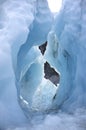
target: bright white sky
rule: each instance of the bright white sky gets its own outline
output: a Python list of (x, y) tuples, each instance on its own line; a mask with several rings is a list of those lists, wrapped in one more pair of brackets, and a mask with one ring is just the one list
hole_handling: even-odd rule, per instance
[(52, 12), (58, 12), (60, 10), (62, 2), (62, 0), (48, 0), (49, 6)]

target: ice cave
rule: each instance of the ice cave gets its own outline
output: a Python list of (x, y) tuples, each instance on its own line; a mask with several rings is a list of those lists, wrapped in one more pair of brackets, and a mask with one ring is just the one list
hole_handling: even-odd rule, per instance
[[(86, 72), (85, 68), (86, 64), (86, 38), (85, 34), (86, 28), (86, 0), (23, 0), (0, 0), (0, 130), (48, 130), (86, 130), (86, 77), (85, 79)], [(59, 1), (58, 3), (55, 1)], [(51, 6), (53, 7), (51, 10)]]

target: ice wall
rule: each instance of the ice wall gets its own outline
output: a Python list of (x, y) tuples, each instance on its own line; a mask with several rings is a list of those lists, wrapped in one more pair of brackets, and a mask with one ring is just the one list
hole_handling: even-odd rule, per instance
[[(85, 38), (84, 34), (85, 30), (85, 6), (84, 8), (85, 1), (74, 1), (72, 4), (72, 1), (63, 1), (63, 5), (61, 10), (59, 14), (58, 13), (56, 17), (51, 30), (48, 35), (47, 42), (48, 40), (48, 45), (47, 45), (45, 54), (42, 57), (37, 47), (39, 45), (43, 43), (43, 40), (41, 43), (41, 39), (40, 37), (40, 42), (38, 37), (38, 39), (33, 35), (34, 29), (32, 29), (30, 34), (27, 39), (26, 44), (25, 42), (26, 46), (22, 46), (19, 52), (18, 57), (19, 65), (18, 63), (19, 69), (17, 70), (20, 70), (19, 75), (21, 82), (19, 87), (22, 86), (22, 90), (20, 95), (22, 95), (21, 99), (25, 99), (27, 105), (29, 101), (31, 107), (28, 109), (39, 111), (45, 111), (53, 109), (58, 110), (60, 107), (60, 109), (68, 111), (73, 112), (74, 109), (80, 107), (84, 107), (86, 106), (85, 95), (86, 97), (85, 90), (85, 70), (82, 69), (85, 68)], [(44, 78), (43, 65), (46, 61), (49, 62), (50, 66), (54, 67), (56, 71), (60, 74), (60, 83), (59, 85), (56, 89), (53, 84), (50, 83), (46, 80)], [(30, 78), (34, 80), (29, 82), (28, 82), (26, 86), (30, 85), (34, 86), (34, 89), (30, 87), (29, 89), (28, 86), (25, 92), (24, 85), (25, 83), (26, 85), (26, 79), (28, 76), (27, 82)], [(20, 61), (22, 54), (23, 51), (24, 53), (24, 49), (28, 48), (26, 56), (24, 60)], [(35, 57), (30, 58), (34, 60), (30, 61), (27, 58), (32, 56), (30, 51), (33, 51), (35, 56)], [(40, 84), (43, 86), (49, 86), (49, 89), (45, 87), (41, 90)], [(32, 72), (36, 72), (37, 77), (38, 77), (35, 82), (35, 80), (34, 73)], [(50, 94), (47, 92), (51, 89), (52, 93)], [(28, 98), (28, 92), (31, 91), (32, 93), (31, 92)], [(76, 9), (77, 7), (77, 9), (74, 14), (74, 10)], [(36, 97), (42, 93), (38, 98)], [(48, 83), (49, 84), (44, 83), (47, 81)], [(47, 97), (44, 100), (43, 97)], [(29, 48), (28, 46), (27, 48), (28, 44), (29, 42)], [(36, 23), (36, 27), (38, 26)], [(46, 89), (46, 93), (44, 92)]]
[[(23, 113), (18, 104), (17, 99), (18, 101), (17, 94), (19, 98), (20, 96), (21, 90), (21, 86), (19, 86), (19, 83), (26, 72), (29, 66), (28, 65), (33, 62), (36, 56), (40, 59), (39, 55), (41, 54), (38, 48), (39, 47), (35, 47), (36, 45), (40, 45), (44, 43), (47, 39), (47, 35), (51, 28), (53, 17), (49, 10), (48, 5), (46, 0), (40, 2), (39, 0), (30, 0), (32, 1), (26, 0), (22, 1), (12, 0), (14, 1), (8, 0), (3, 0), (5, 1), (0, 1), (0, 89), (1, 93), (0, 98), (0, 129), (4, 129), (5, 128), (20, 125), (18, 126), (25, 124), (27, 121)], [(37, 63), (36, 68), (41, 69), (42, 66), (39, 68), (40, 63)], [(28, 55), (31, 56), (30, 60), (28, 60)], [(37, 76), (39, 77), (41, 75), (36, 75), (37, 78)], [(16, 87), (15, 84), (15, 79), (16, 81)], [(37, 34), (36, 36), (33, 34)], [(16, 89), (17, 87), (17, 91), (16, 93)], [(22, 45), (24, 44), (25, 46)], [(35, 46), (32, 45), (34, 44)], [(30, 49), (30, 54), (29, 52)]]
[(86, 102), (85, 97), (86, 99), (86, 92), (85, 94), (86, 88), (86, 82), (85, 78), (86, 72), (85, 68), (86, 62), (86, 58), (85, 54), (86, 48), (85, 42), (86, 40), (85, 33), (86, 29), (85, 25), (86, 17), (85, 18), (86, 12), (84, 11), (86, 11), (85, 7), (86, 1), (78, 0), (80, 1), (74, 0), (76, 1), (68, 0), (64, 0), (62, 8), (60, 12), (56, 18), (55, 21), (54, 29), (54, 33), (56, 34), (58, 41), (58, 55), (56, 61), (55, 60), (58, 70), (60, 71), (61, 75), (60, 85), (58, 90), (57, 93), (56, 100), (55, 104), (60, 107), (63, 107), (63, 110), (72, 111), (76, 109), (74, 108), (85, 107), (86, 107)]
[[(33, 27), (31, 28), (30, 32), (26, 41), (21, 47), (18, 53), (17, 62), (17, 75), (16, 73), (17, 80), (17, 84), (20, 97), (19, 96), (21, 106), (23, 107), (23, 109), (27, 108), (29, 114), (31, 111), (36, 112), (43, 112), (47, 111), (48, 112), (52, 110), (52, 109), (56, 111), (56, 110), (60, 109), (73, 112), (74, 109), (82, 106), (84, 107), (86, 106), (85, 97), (85, 74), (85, 70), (83, 74), (81, 73), (83, 67), (84, 69), (85, 63), (85, 46), (84, 42), (82, 45), (82, 39), (83, 39), (82, 35), (85, 28), (83, 27), (85, 18), (84, 17), (85, 13), (84, 12), (84, 1), (74, 1), (72, 5), (72, 1), (63, 1), (63, 5), (61, 10), (55, 19), (51, 31), (49, 31), (50, 27), (48, 23), (50, 22), (51, 24), (50, 15), (49, 16), (45, 21), (44, 17), (47, 16), (47, 11), (43, 14), (42, 10), (46, 6), (40, 6), (40, 2), (37, 3), (38, 11), (38, 12), (33, 23)], [(60, 77), (60, 82), (57, 88), (56, 87), (56, 86), (49, 81), (44, 78), (44, 65), (47, 61), (50, 65), (52, 67), (59, 73)], [(42, 56), (42, 55), (38, 49), (38, 46), (44, 43), (47, 39), (48, 43), (44, 56)], [(77, 8), (76, 12), (74, 14), (74, 10)], [(42, 25), (39, 21), (43, 21)], [(44, 34), (46, 33), (43, 32), (49, 32), (49, 33)], [(22, 100), (24, 104), (22, 105)], [(36, 74), (37, 77), (35, 77)], [(33, 35), (36, 34), (38, 35)], [(34, 74), (35, 71), (35, 75)]]
[[(86, 62), (85, 53), (86, 49), (85, 44), (86, 39), (85, 34), (85, 20), (86, 22), (85, 13), (85, 4), (86, 4), (85, 0), (73, 0), (75, 1), (69, 0), (64, 0), (62, 8), (60, 12), (55, 19), (53, 23), (53, 27), (51, 29), (53, 19), (51, 14), (48, 8), (46, 0), (40, 2), (40, 0), (25, 0), (21, 2), (21, 0), (5, 0), (0, 2), (0, 93), (1, 91), (0, 98), (0, 129), (8, 128), (12, 129), (13, 127), (18, 126), (22, 129), (21, 126), (29, 123), (23, 114), (17, 102), (17, 97), (21, 107), (24, 111), (24, 112), (28, 117), (34, 115), (42, 113), (45, 114), (45, 113), (58, 112), (58, 109), (69, 112), (75, 111), (75, 109), (80, 108), (86, 107), (86, 100), (85, 102), (86, 94), (86, 89), (85, 84), (86, 86), (85, 76), (86, 72), (85, 68)], [(61, 130), (65, 127), (61, 124), (66, 122), (67, 125), (64, 126), (70, 129), (71, 124), (71, 116), (65, 121), (66, 116), (68, 117), (69, 115), (63, 116), (61, 112), (61, 118), (59, 118), (59, 115), (54, 116), (50, 116), (46, 118), (44, 124), (36, 126), (30, 129), (42, 129), (47, 128), (45, 129), (51, 128), (51, 130), (59, 128)], [(60, 82), (57, 86), (51, 82), (53, 80), (46, 79), (44, 67), (46, 62), (48, 63), (48, 67), (54, 68), (56, 72), (58, 71), (60, 78)], [(75, 129), (85, 129), (86, 120), (85, 111), (81, 111), (80, 116), (76, 116), (75, 119), (72, 116), (73, 124)], [(43, 56), (40, 50), (39, 51), (39, 46), (46, 42), (48, 42), (45, 52)], [(81, 119), (78, 123), (81, 125), (77, 127), (77, 117)], [(17, 87), (17, 96), (16, 95), (16, 89)], [(16, 88), (15, 86), (15, 80), (16, 81)], [(69, 124), (67, 123), (70, 118)], [(51, 124), (52, 121), (54, 125)], [(57, 123), (59, 120), (59, 124)], [(41, 118), (38, 119), (41, 120)]]
[[(28, 12), (28, 8), (29, 4), (25, 1), (21, 4), (21, 2), (19, 1), (11, 1), (1, 0), (0, 3), (0, 94), (0, 129), (4, 129), (9, 127), (14, 126), (20, 125), (26, 123), (27, 121), (21, 109), (18, 104), (17, 99), (17, 94), (15, 84), (15, 78), (12, 64), (12, 60), (11, 45), (17, 43), (13, 41), (17, 40), (16, 39), (21, 42), (20, 43), (21, 45), (24, 40), (24, 35), (26, 38), (28, 31), (28, 24), (30, 23), (27, 24), (28, 19), (29, 15), (27, 17)], [(19, 35), (21, 37), (20, 40), (16, 38), (18, 38)], [(21, 22), (21, 23), (19, 22), (20, 20)], [(20, 13), (23, 12), (22, 14)], [(18, 43), (17, 45), (19, 45)], [(15, 51), (14, 53), (16, 53)], [(16, 52), (16, 49), (15, 50)]]
[(17, 92), (19, 103), (24, 111), (28, 117), (31, 117), (27, 114), (31, 114), (32, 111), (32, 115), (37, 112), (40, 111), (44, 112), (44, 111), (49, 109), (51, 107), (53, 96), (55, 95), (56, 89), (55, 84), (53, 88), (52, 83), (44, 78), (44, 64), (46, 60), (44, 58), (41, 53), (38, 47), (47, 41), (47, 36), (52, 26), (53, 18), (53, 16), (50, 11), (48, 7), (48, 4), (46, 0), (40, 2), (39, 0), (31, 2), (28, 1), (31, 7), (31, 10), (29, 11), (30, 19), (32, 20), (30, 24), (28, 25), (29, 31), (27, 37), (27, 39), (26, 36), (24, 37), (22, 33), (21, 34), (18, 38), (17, 40), (19, 40), (21, 37), (22, 36), (26, 39), (24, 43), (24, 39), (20, 44), (20, 41), (15, 41), (14, 42), (12, 45), (12, 55), (13, 63), (15, 74), (16, 82)]

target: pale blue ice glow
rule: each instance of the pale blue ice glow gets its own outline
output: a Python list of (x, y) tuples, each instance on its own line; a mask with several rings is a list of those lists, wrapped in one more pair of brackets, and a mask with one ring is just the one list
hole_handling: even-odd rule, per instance
[[(45, 0), (1, 0), (0, 3), (0, 129), (15, 130), (22, 130), (26, 129), (33, 130), (52, 130), (56, 129), (63, 130), (85, 130), (86, 128), (86, 79), (85, 81), (86, 73), (86, 38), (85, 34), (86, 30), (86, 2), (81, 0), (63, 0), (62, 7), (60, 11), (54, 19), (52, 14), (49, 9), (47, 1)], [(51, 82), (47, 79), (44, 78), (44, 64), (46, 61), (59, 73), (60, 77), (60, 82), (57, 87)], [(42, 44), (48, 40), (48, 44), (44, 56), (43, 56), (37, 46), (42, 45)], [(43, 122), (42, 119), (42, 114), (46, 115), (45, 116), (45, 120)], [(36, 124), (38, 120), (41, 121), (41, 124)], [(32, 120), (33, 124), (28, 125)], [(25, 115), (28, 117), (26, 119)], [(66, 112), (66, 114), (62, 112)], [(33, 119), (31, 119), (33, 115)]]

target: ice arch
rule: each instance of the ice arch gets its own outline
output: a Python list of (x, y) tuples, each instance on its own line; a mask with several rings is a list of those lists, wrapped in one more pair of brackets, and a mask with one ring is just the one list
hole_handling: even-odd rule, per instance
[[(48, 5), (46, 1), (42, 1), (42, 4), (39, 0), (37, 1), (30, 2), (30, 6), (34, 8), (32, 13), (32, 9), (31, 7), (31, 12), (30, 12), (33, 17), (33, 19), (31, 19), (31, 23), (29, 26), (29, 32), (26, 38), (22, 44), (17, 48), (16, 44), (12, 46), (13, 52), (16, 50), (16, 52), (13, 56), (14, 66), (18, 96), (19, 102), (26, 115), (29, 117), (29, 114), (34, 115), (40, 113), (44, 113), (51, 112), (52, 110), (56, 111), (60, 108), (67, 111), (69, 110), (72, 111), (77, 107), (86, 106), (86, 101), (82, 99), (86, 96), (85, 93), (85, 72), (84, 70), (84, 75), (81, 74), (82, 70), (82, 65), (84, 68), (85, 62), (85, 44), (81, 45), (81, 40), (82, 42), (83, 37), (79, 37), (80, 35), (81, 23), (78, 23), (78, 20), (81, 18), (80, 15), (81, 8), (85, 8), (83, 6), (79, 6), (80, 2), (75, 1), (72, 6), (72, 1), (71, 1), (66, 4), (66, 1), (63, 1), (63, 6), (61, 10), (57, 16), (54, 22), (52, 15), (49, 10)], [(59, 83), (58, 84), (54, 84), (51, 82), (52, 80), (47, 79), (44, 73), (44, 66), (47, 66), (55, 69), (55, 72), (59, 73), (58, 74), (58, 79)], [(39, 49), (39, 45), (40, 46), (47, 41), (48, 42), (45, 53), (43, 51), (43, 56)], [(79, 7), (75, 14), (73, 14), (74, 10), (77, 6)], [(81, 55), (83, 55), (83, 59), (82, 60)], [(83, 79), (83, 83), (82, 85), (82, 81)]]
[[(56, 92), (56, 91), (58, 88), (58, 83), (57, 84), (54, 80), (55, 84), (54, 85), (53, 81), (50, 75), (48, 80), (45, 72), (44, 74), (44, 67), (46, 70), (46, 62), (49, 69), (50, 67), (52, 71), (54, 74), (54, 69), (48, 64), (46, 60), (46, 56), (42, 54), (39, 48), (39, 46), (40, 46), (47, 41), (47, 36), (49, 32), (51, 29), (53, 20), (53, 16), (48, 7), (48, 4), (46, 0), (40, 2), (39, 0), (35, 1), (29, 2), (30, 5), (28, 6), (31, 6), (30, 14), (32, 17), (31, 22), (29, 26), (29, 32), (26, 38), (26, 40), (24, 39), (17, 47), (17, 43), (16, 43), (12, 45), (12, 49), (13, 55), (12, 53), (13, 59), (13, 63), (15, 74), (17, 90), (18, 99), (19, 103), (27, 116), (29, 117), (29, 114), (33, 115), (37, 113), (45, 113), (52, 110), (52, 100), (54, 99)], [(58, 75), (58, 80), (59, 82), (59, 74), (55, 72), (55, 76)], [(15, 55), (14, 53), (15, 51)]]

